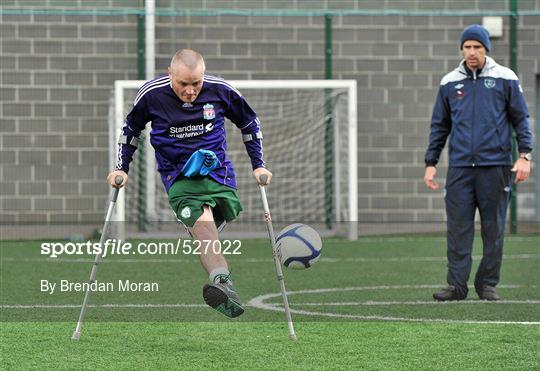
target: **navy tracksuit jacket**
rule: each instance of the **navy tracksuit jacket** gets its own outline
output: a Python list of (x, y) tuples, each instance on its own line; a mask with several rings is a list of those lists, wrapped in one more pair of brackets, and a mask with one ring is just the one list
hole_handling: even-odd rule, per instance
[(483, 257), (475, 277), (475, 287), (478, 292), (485, 285), (495, 286), (499, 282), (506, 214), (512, 182), (510, 170), (512, 166), (511, 142), (512, 126), (516, 131), (519, 153), (532, 152), (532, 136), (528, 121), (529, 114), (518, 78), (513, 71), (496, 63), (492, 58), (486, 56), (486, 62), (482, 69), (473, 72), (467, 68), (464, 61), (454, 70), (442, 78), (432, 117), (429, 144), (425, 157), (426, 165), (436, 165), (448, 137), (449, 167), (446, 184), (447, 242), (448, 271), (447, 278), (448, 284), (455, 286), (460, 297), (465, 298), (468, 292), (467, 283), (471, 269), (472, 260), (471, 256), (474, 233), (474, 217), (477, 207), (481, 216), (483, 247)]

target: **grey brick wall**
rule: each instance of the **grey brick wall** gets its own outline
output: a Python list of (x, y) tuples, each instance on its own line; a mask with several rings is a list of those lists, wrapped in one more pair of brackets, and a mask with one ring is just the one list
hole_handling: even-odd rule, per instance
[[(6, 223), (31, 223), (60, 222), (101, 223), (108, 188), (103, 181), (108, 170), (107, 117), (110, 90), (115, 79), (136, 79), (136, 16), (58, 15), (3, 14), (0, 23), (1, 102), (1, 222)], [(465, 25), (482, 22), (479, 16), (349, 16), (334, 16), (334, 78), (357, 79), (359, 86), (359, 160), (360, 220), (397, 221), (443, 220), (444, 214), (440, 193), (431, 193), (423, 186), (423, 159), (432, 107), (440, 78), (459, 63), (458, 38)], [(172, 53), (179, 48), (192, 47), (205, 55), (209, 72), (231, 79), (316, 79), (324, 77), (324, 20), (318, 16), (161, 16), (157, 17), (156, 70), (164, 72)], [(507, 10), (508, 1), (456, 0), (363, 1), (297, 0), (234, 1), (204, 0), (182, 1), (162, 0), (157, 2), (158, 8), (179, 9), (183, 7), (202, 9), (233, 7), (240, 9), (312, 9)], [(540, 16), (520, 16), (519, 21), (519, 73), (534, 123), (535, 81), (539, 72)], [(2, 8), (93, 9), (84, 1), (4, 1)], [(519, 187), (520, 216), (524, 219), (533, 219), (534, 183), (530, 181)], [(509, 18), (504, 18), (504, 38), (493, 40), (492, 57), (506, 66), (509, 62)], [(92, 1), (92, 6), (102, 9), (136, 8), (140, 2), (135, 0)], [(540, 11), (540, 2), (521, 0), (520, 9)], [(438, 178), (445, 179), (444, 160)]]
[[(115, 79), (133, 79), (136, 75), (135, 45), (136, 41), (136, 20), (134, 16), (113, 16), (3, 15), (1, 20), (2, 112), (2, 160), (2, 221), (23, 223), (44, 223), (101, 222), (108, 189), (102, 181), (107, 171), (107, 115), (110, 90)], [(75, 2), (20, 1), (11, 3), (16, 7), (33, 5), (37, 7), (74, 7), (82, 4)], [(8, 9), (10, 4), (6, 1), (1, 4)], [(115, 31), (123, 36), (117, 37)]]

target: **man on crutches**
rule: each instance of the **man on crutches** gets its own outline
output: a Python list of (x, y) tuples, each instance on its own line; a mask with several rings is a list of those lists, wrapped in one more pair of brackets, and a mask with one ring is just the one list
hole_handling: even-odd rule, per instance
[[(170, 204), (178, 220), (184, 224), (193, 238), (205, 241), (219, 241), (218, 231), (220, 226), (235, 219), (243, 209), (237, 193), (234, 169), (226, 154), (225, 118), (230, 119), (241, 131), (243, 140), (252, 164), (253, 174), (259, 185), (267, 185), (273, 176), (264, 166), (262, 151), (262, 136), (257, 115), (238, 91), (222, 79), (205, 74), (205, 64), (202, 56), (194, 50), (180, 50), (173, 56), (166, 76), (159, 77), (148, 82), (141, 87), (136, 97), (132, 111), (128, 114), (120, 138), (116, 170), (109, 174), (108, 181), (114, 187), (114, 177), (120, 176), (124, 179), (120, 187), (127, 183), (129, 165), (137, 146), (138, 137), (148, 122), (152, 122), (151, 143), (155, 150), (158, 169), (168, 194)], [(203, 298), (208, 305), (232, 319), (242, 314), (244, 309), (232, 281), (227, 262), (221, 252), (213, 249), (201, 249), (200, 261), (209, 276), (210, 282), (203, 286)], [(261, 175), (266, 175), (266, 183), (260, 180)]]
[[(219, 239), (218, 232), (225, 223), (234, 220), (243, 209), (236, 191), (235, 172), (225, 152), (226, 148), (225, 118), (229, 119), (241, 130), (244, 143), (252, 164), (253, 174), (261, 190), (266, 220), (273, 250), (278, 279), (282, 293), (291, 338), (296, 340), (280, 265), (275, 256), (275, 239), (264, 188), (272, 180), (272, 173), (265, 169), (262, 152), (262, 137), (258, 117), (239, 92), (224, 80), (204, 74), (205, 66), (202, 56), (193, 50), (180, 50), (173, 56), (167, 75), (152, 80), (143, 85), (136, 96), (133, 108), (126, 118), (119, 141), (117, 166), (106, 178), (114, 190), (109, 209), (108, 218), (120, 189), (126, 185), (128, 178), (129, 164), (137, 147), (138, 138), (148, 122), (152, 122), (151, 143), (154, 147), (159, 171), (168, 194), (170, 204), (179, 221), (184, 224), (191, 236), (200, 241), (210, 241), (210, 247)], [(210, 307), (231, 318), (237, 317), (245, 311), (233, 284), (227, 262), (221, 252), (213, 249), (203, 249), (200, 256), (201, 264), (208, 274), (210, 282), (203, 286), (203, 298)], [(73, 339), (78, 340), (89, 296), (86, 294)], [(95, 263), (89, 280), (94, 280), (97, 267)], [(96, 256), (97, 264), (102, 257)], [(106, 232), (104, 227), (103, 240)]]

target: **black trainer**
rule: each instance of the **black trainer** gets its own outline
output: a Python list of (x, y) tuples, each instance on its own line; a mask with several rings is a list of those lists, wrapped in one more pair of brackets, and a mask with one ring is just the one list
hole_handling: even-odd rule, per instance
[(450, 285), (433, 294), (433, 298), (438, 301), (448, 301), (463, 300), (464, 298), (459, 297), (456, 290), (454, 286)]
[(481, 300), (493, 301), (497, 301), (501, 299), (498, 295), (494, 286), (484, 285), (481, 290), (477, 290), (478, 295)]
[(215, 309), (221, 313), (231, 318), (237, 317), (244, 313), (244, 308), (241, 303), (240, 299), (234, 287), (229, 279), (229, 276), (221, 275), (216, 278), (214, 283), (206, 284), (203, 288), (203, 297), (207, 305)]

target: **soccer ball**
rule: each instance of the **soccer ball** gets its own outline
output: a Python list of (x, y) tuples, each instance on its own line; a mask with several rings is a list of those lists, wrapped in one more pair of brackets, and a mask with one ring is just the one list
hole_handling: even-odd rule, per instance
[(312, 228), (304, 224), (297, 223), (285, 227), (278, 235), (276, 239), (276, 252), (280, 261), (285, 267), (295, 269), (306, 269), (319, 260), (322, 247), (322, 242), (318, 233)]

